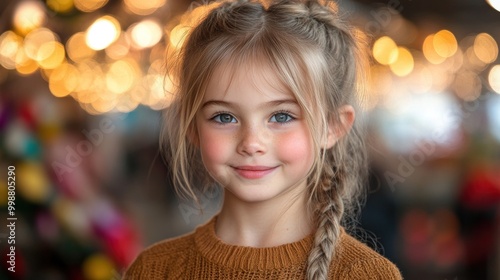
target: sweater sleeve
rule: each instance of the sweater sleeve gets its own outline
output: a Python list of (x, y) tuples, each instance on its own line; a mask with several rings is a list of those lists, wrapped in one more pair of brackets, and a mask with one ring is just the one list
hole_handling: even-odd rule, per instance
[(338, 279), (343, 279), (364, 280), (368, 279), (387, 280), (399, 280), (403, 279), (398, 268), (394, 264), (387, 260), (383, 258), (373, 258), (371, 259), (365, 259), (353, 262), (349, 267), (345, 269), (343, 275)]

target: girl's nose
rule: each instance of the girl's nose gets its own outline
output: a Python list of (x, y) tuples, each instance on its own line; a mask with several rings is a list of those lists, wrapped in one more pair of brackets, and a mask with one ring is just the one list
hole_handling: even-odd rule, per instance
[(265, 132), (261, 129), (248, 127), (242, 129), (237, 149), (237, 152), (243, 155), (251, 155), (264, 154), (266, 151), (266, 147), (264, 142)]

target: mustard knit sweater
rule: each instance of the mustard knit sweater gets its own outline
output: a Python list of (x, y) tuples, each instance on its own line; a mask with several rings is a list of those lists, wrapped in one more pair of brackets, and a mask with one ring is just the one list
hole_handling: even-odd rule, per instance
[[(153, 245), (141, 253), (128, 269), (123, 280), (138, 279), (157, 280), (162, 279), (305, 279), (307, 258), (313, 242), (312, 234), (301, 240), (296, 242), (268, 248), (257, 248), (229, 245), (222, 242), (215, 234), (215, 217), (210, 222), (197, 228), (195, 232), (175, 239), (166, 240)], [(331, 263), (329, 275), (330, 279), (378, 279), (382, 280), (403, 279), (395, 265), (368, 247), (342, 231), (336, 253)]]

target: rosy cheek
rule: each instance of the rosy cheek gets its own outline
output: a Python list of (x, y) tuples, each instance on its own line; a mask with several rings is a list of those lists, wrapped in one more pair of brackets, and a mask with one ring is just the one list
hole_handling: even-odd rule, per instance
[(279, 155), (283, 162), (295, 162), (293, 163), (301, 162), (305, 165), (312, 164), (312, 140), (308, 137), (307, 133), (300, 131), (296, 131), (288, 133), (279, 136), (278, 143), (277, 147)]
[[(200, 131), (200, 147), (204, 163), (208, 164), (211, 162), (220, 162), (224, 161), (229, 145), (225, 140), (219, 133), (207, 131)], [(208, 170), (211, 167), (207, 166)]]

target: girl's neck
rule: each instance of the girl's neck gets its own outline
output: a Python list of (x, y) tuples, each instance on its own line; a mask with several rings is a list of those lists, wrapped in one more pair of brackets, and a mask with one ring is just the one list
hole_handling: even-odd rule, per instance
[(257, 202), (245, 202), (240, 200), (229, 192), (225, 192), (224, 199), (222, 208), (218, 216), (215, 227), (216, 234), (223, 242), (233, 245), (255, 247), (272, 247), (294, 242), (301, 240), (311, 233), (313, 228), (313, 224), (311, 216), (306, 205), (306, 195), (299, 195), (295, 201), (276, 201), (274, 198), (269, 201)]

